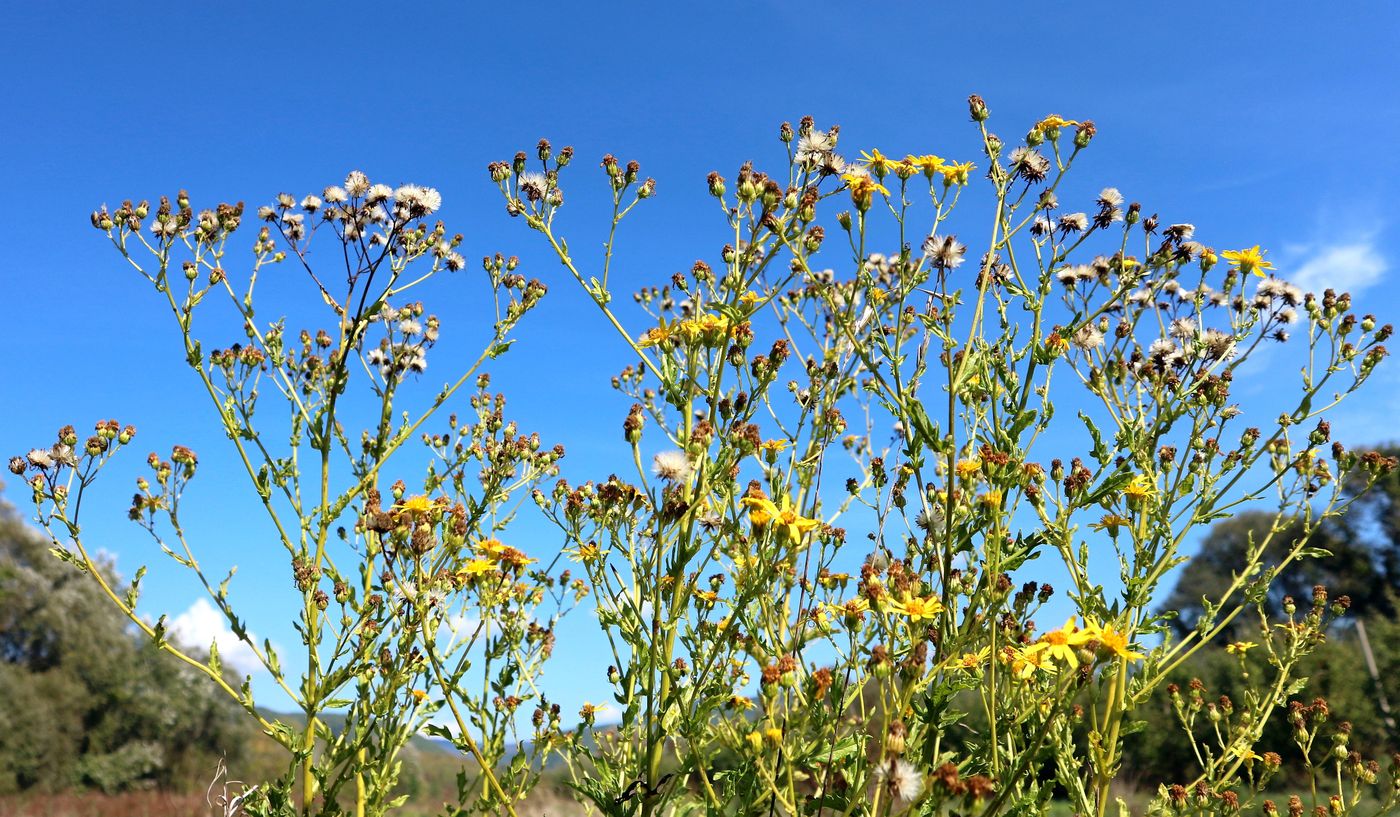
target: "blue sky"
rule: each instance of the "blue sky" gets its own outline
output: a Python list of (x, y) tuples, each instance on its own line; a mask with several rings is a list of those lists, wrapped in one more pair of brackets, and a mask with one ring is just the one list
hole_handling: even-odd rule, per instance
[[(197, 207), (239, 198), (256, 207), (281, 191), (316, 192), (358, 167), (377, 181), (429, 183), (443, 192), (448, 227), (466, 233), (465, 256), (514, 252), (553, 288), (506, 367), (492, 370), (522, 427), (570, 444), (570, 474), (596, 477), (625, 466), (626, 451), (613, 444), (627, 403), (607, 386), (623, 360), (614, 340), (524, 226), (506, 217), (483, 169), (546, 136), (579, 151), (563, 223), (578, 247), (596, 246), (602, 190), (595, 163), (605, 151), (636, 160), (659, 181), (658, 196), (626, 223), (616, 270), (622, 294), (714, 254), (721, 239), (702, 179), (712, 168), (731, 175), (744, 159), (778, 162), (777, 124), (811, 113), (821, 125), (842, 124), (842, 146), (980, 159), (964, 100), (973, 91), (988, 99), (994, 129), (1013, 139), (1048, 112), (1096, 120), (1100, 135), (1075, 173), (1085, 192), (1112, 184), (1170, 221), (1193, 221), (1200, 239), (1219, 248), (1263, 244), (1286, 277), (1353, 290), (1362, 309), (1393, 319), (1399, 238), (1391, 209), (1400, 156), (1389, 144), (1400, 128), (1400, 8), (1389, 2), (1338, 4), (1322, 15), (1305, 3), (1041, 4), (843, 4), (780, 2), (569, 6), (343, 2), (335, 4), (176, 4), (135, 13), (111, 4), (18, 4), (8, 9), (4, 47), (6, 131), (0, 179), (14, 195), (11, 249), (0, 263), (11, 311), (7, 386), (0, 390), (0, 451), (7, 456), (50, 441), (57, 426), (113, 417), (140, 427), (137, 450), (116, 463), (87, 514), (90, 541), (117, 555), (122, 571), (152, 562), (146, 604), (202, 627), (196, 591), (123, 516), (141, 453), (184, 442), (200, 452), (205, 466), (190, 497), (192, 534), (212, 573), (237, 562), (236, 593), (254, 631), (290, 648), (296, 637), (274, 611), (289, 604), (284, 556), (249, 505), (162, 305), (86, 223), (93, 207), (190, 189)], [(1382, 374), (1366, 400), (1343, 410), (1333, 426), (1353, 444), (1390, 439), (1400, 376)], [(580, 629), (560, 644), (555, 676), (590, 679), (553, 689), (566, 710), (603, 695), (602, 672), (585, 657), (598, 643)], [(484, 290), (467, 274), (438, 282), (429, 294), (447, 319)], [(268, 282), (267, 297), (292, 296), (301, 282), (288, 275)], [(271, 685), (261, 676), (254, 689), (276, 706)], [(539, 551), (559, 544), (541, 535)]]

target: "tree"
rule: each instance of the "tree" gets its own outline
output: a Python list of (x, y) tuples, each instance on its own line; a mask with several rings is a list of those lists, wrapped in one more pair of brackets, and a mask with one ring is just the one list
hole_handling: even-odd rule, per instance
[[(1394, 597), (1400, 593), (1400, 480), (1393, 471), (1380, 478), (1368, 492), (1358, 478), (1346, 484), (1345, 493), (1356, 497), (1342, 515), (1325, 521), (1309, 535), (1307, 545), (1327, 551), (1327, 556), (1296, 560), (1283, 569), (1267, 596), (1268, 613), (1279, 615), (1284, 597), (1306, 598), (1316, 584), (1325, 586), (1334, 598), (1346, 594), (1351, 600), (1351, 613), (1369, 618), (1395, 616)], [(1248, 511), (1214, 525), (1203, 539), (1199, 550), (1182, 571), (1172, 593), (1163, 602), (1160, 609), (1179, 611), (1174, 626), (1179, 635), (1193, 630), (1204, 610), (1203, 599), (1218, 599), (1245, 560), (1251, 544), (1265, 540), (1275, 515), (1265, 511)], [(1264, 552), (1264, 565), (1275, 566), (1303, 535), (1302, 520), (1291, 520), (1273, 538)], [(1400, 446), (1384, 445), (1373, 450), (1384, 458), (1400, 455)], [(1232, 623), (1229, 634), (1254, 625), (1250, 621)]]
[(112, 790), (155, 785), (168, 787), (213, 776), (218, 757), (238, 756), (246, 739), (233, 707), (212, 695), (207, 682), (135, 638), (92, 582), (75, 569), (50, 555), (47, 540), (23, 524), (7, 505), (0, 505), (0, 700), (7, 702), (0, 710), (0, 793), (36, 788), (51, 790), (77, 785)]

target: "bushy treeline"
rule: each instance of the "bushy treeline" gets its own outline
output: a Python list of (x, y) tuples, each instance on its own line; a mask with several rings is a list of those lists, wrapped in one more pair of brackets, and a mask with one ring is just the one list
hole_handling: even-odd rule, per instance
[[(1346, 749), (1366, 757), (1385, 757), (1400, 750), (1393, 708), (1400, 699), (1400, 529), (1400, 479), (1390, 473), (1349, 506), (1346, 513), (1326, 521), (1307, 538), (1310, 545), (1327, 551), (1327, 556), (1299, 561), (1279, 573), (1264, 604), (1276, 621), (1286, 618), (1289, 606), (1310, 606), (1317, 586), (1325, 588), (1331, 602), (1347, 606), (1347, 616), (1328, 633), (1328, 640), (1303, 661), (1297, 673), (1308, 680), (1306, 689), (1293, 696), (1308, 722), (1322, 717), (1337, 729), (1350, 725)], [(1264, 541), (1274, 518), (1272, 514), (1253, 510), (1213, 525), (1162, 608), (1178, 612), (1178, 635), (1191, 631), (1206, 611), (1201, 599), (1219, 597), (1253, 542)], [(1239, 700), (1245, 683), (1241, 672), (1262, 673), (1267, 669), (1261, 654), (1250, 645), (1261, 641), (1258, 617), (1241, 617), (1229, 623), (1220, 642), (1202, 651), (1176, 670), (1174, 681), (1187, 705), (1195, 691), (1203, 701), (1221, 708)], [(1169, 693), (1164, 688), (1137, 714), (1147, 725), (1127, 742), (1125, 765), (1138, 780), (1165, 780), (1193, 774), (1200, 764), (1186, 741)], [(1294, 784), (1306, 784), (1306, 767), (1293, 761), (1301, 756), (1287, 711), (1273, 717), (1259, 745), (1282, 756)], [(1276, 564), (1299, 534), (1299, 524), (1292, 523), (1272, 543), (1265, 562)], [(1381, 446), (1376, 453), (1389, 457), (1400, 455), (1400, 445)], [(1195, 731), (1213, 728), (1208, 707)], [(1368, 665), (1367, 648), (1375, 665), (1374, 673)]]
[(113, 791), (143, 787), (186, 787), (210, 781), (221, 758), (237, 764), (249, 737), (233, 705), (213, 695), (213, 688), (169, 656), (152, 649), (147, 641), (135, 637), (90, 579), (50, 554), (47, 540), (26, 526), (8, 506), (0, 506), (0, 795), (32, 789), (49, 790), (82, 787)]

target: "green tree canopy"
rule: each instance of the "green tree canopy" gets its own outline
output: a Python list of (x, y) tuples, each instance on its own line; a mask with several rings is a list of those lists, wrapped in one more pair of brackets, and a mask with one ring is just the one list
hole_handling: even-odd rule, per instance
[(219, 758), (240, 753), (247, 736), (230, 704), (213, 696), (209, 683), (137, 639), (88, 577), (49, 554), (49, 541), (24, 524), (9, 506), (0, 504), (0, 702), (0, 794), (34, 788), (54, 790), (78, 785), (111, 790), (145, 786), (168, 786), (212, 778)]

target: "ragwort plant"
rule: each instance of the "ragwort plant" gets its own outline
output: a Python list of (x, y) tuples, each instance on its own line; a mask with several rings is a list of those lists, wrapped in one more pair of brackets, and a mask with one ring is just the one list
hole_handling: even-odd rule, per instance
[[(396, 805), (397, 755), (415, 734), (436, 728), (487, 769), (501, 762), (511, 744), (519, 748), (499, 775), (462, 777), (461, 800), (490, 807), (528, 790), (557, 732), (557, 717), (542, 718), (524, 735), (512, 714), (529, 700), (548, 714), (552, 707), (535, 692), (534, 680), (553, 646), (553, 624), (581, 590), (497, 538), (514, 512), (519, 492), (555, 470), (563, 447), (549, 448), (505, 417), (503, 396), (491, 393), (483, 365), (505, 353), (517, 325), (545, 294), (545, 286), (515, 273), (515, 259), (487, 257), (484, 280), (494, 312), (484, 350), (470, 366), (414, 410), (401, 409), (403, 393), (417, 390), (442, 326), (410, 293), (435, 274), (466, 265), (457, 248), (462, 238), (424, 220), (441, 205), (437, 190), (410, 185), (392, 189), (353, 171), (344, 183), (299, 200), (285, 193), (256, 213), (262, 225), (252, 246), (252, 268), (239, 285), (229, 272), (229, 240), (245, 218), (242, 203), (195, 212), (186, 196), (95, 211), (91, 222), (169, 307), (191, 369), (207, 396), (288, 559), (290, 577), (302, 600), (294, 621), (306, 653), (292, 672), (270, 642), (256, 643), (230, 603), (231, 573), (220, 581), (206, 574), (181, 524), (182, 500), (200, 462), (193, 451), (177, 444), (167, 459), (151, 453), (129, 512), (168, 556), (192, 572), (271, 678), (305, 715), (301, 724), (272, 720), (256, 707), (248, 678), (240, 682), (225, 671), (215, 643), (202, 654), (169, 640), (164, 616), (152, 622), (137, 609), (144, 567), (126, 587), (112, 586), (97, 567), (79, 518), (84, 493), (136, 430), (103, 420), (83, 444), (72, 425), (59, 430), (57, 441), (9, 463), (31, 486), (39, 521), (54, 539), (54, 554), (89, 574), (124, 613), (161, 648), (211, 678), (289, 752), (289, 773), (241, 799), (247, 814), (290, 812), (299, 786), (302, 813), (379, 814)], [(326, 310), (325, 328), (290, 331), (282, 319), (264, 323), (254, 311), (258, 276), (279, 265), (299, 266)], [(208, 302), (227, 297), (239, 341), (230, 343), (227, 321), (207, 331), (229, 345), (208, 350), (195, 330)], [(412, 489), (395, 472), (405, 447), (421, 442), (427, 471)], [(439, 411), (461, 392), (464, 414)], [(435, 714), (456, 728), (429, 725)], [(342, 724), (331, 730), (326, 713)]]
[[(1220, 253), (1194, 240), (1191, 224), (1163, 225), (1109, 187), (1082, 213), (1060, 205), (1058, 187), (1096, 132), (1092, 123), (1045, 117), (1012, 149), (988, 130), (986, 105), (971, 98), (992, 203), (985, 248), (965, 267), (967, 248), (948, 228), (976, 165), (925, 154), (896, 159), (871, 149), (852, 161), (837, 153), (838, 129), (782, 126), (787, 164), (770, 175), (745, 164), (732, 182), (713, 172), (708, 179), (726, 241), (715, 266), (704, 262), (634, 296), (655, 323), (635, 337), (614, 310), (609, 274), (619, 222), (656, 189), (635, 162), (602, 159), (613, 196), (611, 225), (596, 275), (580, 265), (557, 224), (564, 165), (541, 140), (536, 171), (525, 151), (489, 167), (511, 213), (539, 233), (638, 359), (613, 381), (634, 402), (621, 428), (632, 459), (628, 475), (536, 492), (536, 499), (574, 545), (614, 654), (608, 672), (621, 720), (568, 756), (576, 787), (602, 814), (1042, 814), (1056, 796), (1084, 815), (1126, 808), (1113, 794), (1133, 713), (1174, 669), (1262, 600), (1272, 576), (1296, 559), (1318, 555), (1299, 538), (1277, 564), (1264, 564), (1265, 537), (1191, 634), (1175, 642), (1150, 604), (1192, 531), (1250, 502), (1271, 500), (1282, 518), (1300, 512), (1306, 532), (1347, 505), (1340, 478), (1358, 467), (1372, 479), (1395, 464), (1333, 443), (1324, 413), (1365, 381), (1383, 357), (1390, 327), (1352, 313), (1348, 294), (1307, 294), (1276, 276), (1259, 247)], [(1336, 614), (1321, 589), (1310, 614), (1259, 624), (1269, 668), (1236, 710), (1211, 713), (1214, 741), (1185, 725), (1202, 763), (1183, 782), (1164, 781), (1151, 813), (1229, 813), (1258, 804), (1278, 757), (1254, 750), (1264, 724), (1301, 687), (1293, 672)], [(1231, 398), (1233, 375), (1267, 344), (1285, 343), (1296, 330), (1305, 346), (1297, 395), (1273, 421), (1250, 417)], [(1032, 619), (1056, 592), (1049, 584), (1016, 581), (1036, 558), (1059, 558), (1074, 612), (1062, 626), (1039, 631)], [(1336, 769), (1354, 785), (1318, 800), (1345, 814), (1377, 772), (1354, 758)], [(1089, 556), (1089, 536), (1118, 562), (1108, 576)], [(1032, 451), (1050, 441), (1068, 455), (1038, 462)], [(1084, 408), (1057, 416), (1053, 397)]]
[[(418, 385), (440, 325), (406, 294), (438, 271), (463, 268), (457, 238), (423, 221), (440, 203), (432, 189), (373, 185), (361, 173), (301, 201), (285, 194), (261, 210), (252, 272), (238, 289), (224, 270), (226, 241), (243, 217), (240, 205), (195, 214), (186, 200), (98, 211), (92, 221), (170, 306), (189, 359), (289, 556), (306, 656), (302, 677), (288, 675), (270, 644), (254, 645), (228, 602), (228, 583), (207, 579), (180, 526), (180, 497), (198, 462), (187, 448), (149, 460), (131, 515), (204, 584), (235, 630), (306, 714), (305, 724), (269, 723), (218, 663), (172, 643), (137, 611), (139, 583), (104, 590), (153, 640), (223, 687), (289, 751), (289, 775), (252, 791), (248, 813), (305, 812), (375, 814), (391, 808), (397, 753), (419, 729), (445, 735), (474, 760), (451, 812), (515, 813), (551, 754), (558, 753), (582, 802), (600, 814), (1043, 815), (1057, 798), (1082, 815), (1128, 811), (1115, 788), (1135, 710), (1181, 665), (1243, 615), (1258, 615), (1260, 652), (1234, 644), (1249, 691), (1240, 702), (1206, 702), (1204, 689), (1168, 690), (1199, 765), (1160, 787), (1149, 814), (1276, 812), (1264, 794), (1282, 759), (1258, 742), (1269, 717), (1288, 717), (1313, 772), (1313, 790), (1292, 800), (1346, 815), (1366, 799), (1395, 807), (1397, 774), (1378, 792), (1379, 766), (1348, 753), (1344, 733), (1324, 734), (1325, 704), (1286, 706), (1302, 687), (1293, 670), (1346, 605), (1319, 590), (1311, 608), (1271, 622), (1261, 605), (1272, 577), (1294, 560), (1318, 555), (1301, 537), (1276, 564), (1263, 561), (1278, 522), (1187, 636), (1177, 640), (1150, 605), (1194, 529), (1264, 501), (1308, 530), (1345, 508), (1344, 475), (1379, 476), (1395, 464), (1333, 443), (1324, 414), (1363, 383), (1383, 358), (1391, 328), (1354, 314), (1346, 293), (1306, 294), (1277, 276), (1259, 247), (1219, 253), (1106, 188), (1083, 212), (1059, 203), (1061, 183), (1096, 134), (1092, 123), (1045, 117), (1013, 148), (989, 132), (987, 106), (970, 98), (980, 157), (841, 155), (838, 129), (782, 126), (787, 161), (770, 174), (745, 164), (734, 179), (708, 176), (724, 246), (716, 257), (633, 295), (646, 318), (619, 312), (609, 280), (619, 224), (657, 189), (636, 164), (602, 159), (613, 205), (600, 258), (576, 257), (557, 221), (572, 149), (540, 145), (488, 168), (509, 213), (539, 233), (633, 358), (613, 382), (628, 399), (617, 472), (601, 480), (551, 483), (560, 455), (509, 424), (482, 371), (545, 291), (500, 255), (484, 260), (497, 311), (482, 357), (413, 415), (394, 406)], [(71, 428), (10, 466), (27, 480), (57, 554), (101, 581), (77, 518), (83, 490), (135, 432), (104, 421), (83, 448)], [(572, 730), (539, 690), (559, 615), (588, 595), (610, 648), (614, 723), (586, 704)], [(253, 286), (264, 265), (299, 265), (330, 315), (327, 329), (293, 335), (253, 314)], [(1286, 342), (1301, 362), (1298, 388), (1274, 418), (1233, 403), (1234, 374), (1262, 350)], [(580, 577), (532, 563), (503, 532), (524, 489), (562, 532)], [(211, 293), (228, 296), (245, 339), (207, 354), (193, 332), (196, 310)], [(273, 383), (291, 420), (278, 445), (253, 422), (259, 388)], [(418, 435), (432, 463), (411, 491), (389, 460)], [(307, 248), (318, 233), (344, 258), (344, 279), (316, 266)], [(1057, 563), (1065, 588), (1032, 578), (1036, 559)], [(469, 419), (434, 419), (466, 387)], [(953, 225), (986, 231), (972, 259)], [(1037, 627), (1035, 617), (1069, 610), (1063, 626)], [(954, 216), (964, 194), (986, 219)], [(339, 731), (321, 719), (330, 710), (347, 713)], [(363, 418), (349, 412), (351, 394), (371, 407)]]

